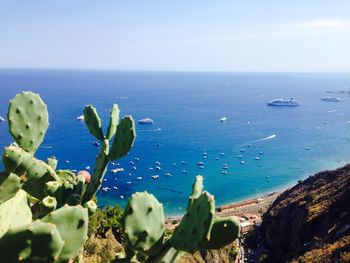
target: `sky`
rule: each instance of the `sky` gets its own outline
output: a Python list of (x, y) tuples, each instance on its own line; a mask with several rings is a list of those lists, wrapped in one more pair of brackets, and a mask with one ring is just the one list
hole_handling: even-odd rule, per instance
[(192, 71), (275, 72), (350, 72), (350, 0), (295, 0), (291, 1), (271, 0), (144, 0), (73, 0), (0, 0), (0, 68), (39, 68), (84, 69), (149, 70)]

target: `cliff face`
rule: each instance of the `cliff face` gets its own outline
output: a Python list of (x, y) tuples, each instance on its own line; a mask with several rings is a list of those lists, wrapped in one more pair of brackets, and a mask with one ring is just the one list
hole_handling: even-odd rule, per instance
[(302, 262), (350, 262), (350, 165), (333, 171), (325, 171), (314, 175), (281, 194), (264, 215), (261, 229), (266, 242), (270, 248), (271, 252), (269, 258), (269, 262), (287, 262), (291, 261)]

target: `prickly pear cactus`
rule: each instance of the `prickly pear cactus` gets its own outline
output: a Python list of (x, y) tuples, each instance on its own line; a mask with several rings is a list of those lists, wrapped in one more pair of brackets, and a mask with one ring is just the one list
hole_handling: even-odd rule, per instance
[(133, 249), (145, 254), (151, 254), (152, 250), (156, 250), (157, 244), (161, 244), (164, 236), (165, 229), (163, 207), (153, 195), (143, 192), (145, 193), (136, 193), (132, 195), (125, 210), (122, 224), (126, 237), (128, 245)]
[(49, 124), (47, 108), (45, 103), (42, 100), (39, 95), (35, 94), (31, 92), (23, 92), (20, 94), (16, 95), (14, 99), (10, 101), (8, 112), (9, 131), (19, 146), (28, 152), (34, 154), (34, 153), (42, 142), (47, 129)]
[(102, 129), (102, 125), (101, 120), (96, 110), (92, 105), (89, 105), (85, 107), (84, 112), (84, 120), (91, 134), (99, 140), (101, 141), (104, 140), (104, 137)]
[(20, 179), (16, 174), (4, 172), (0, 172), (0, 205), (15, 196), (18, 191), (21, 187), (21, 184)]

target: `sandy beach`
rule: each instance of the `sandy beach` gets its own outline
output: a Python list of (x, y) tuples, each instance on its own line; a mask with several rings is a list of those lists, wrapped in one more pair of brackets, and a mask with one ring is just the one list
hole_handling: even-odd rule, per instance
[[(241, 217), (245, 215), (253, 215), (259, 218), (268, 208), (273, 202), (283, 191), (276, 191), (269, 193), (263, 195), (255, 198), (251, 198), (236, 202), (233, 202), (226, 205), (218, 206), (216, 209), (217, 215), (222, 216), (234, 216)], [(166, 229), (173, 229), (178, 223), (181, 220), (182, 216), (173, 216), (171, 217), (167, 217), (166, 222)]]

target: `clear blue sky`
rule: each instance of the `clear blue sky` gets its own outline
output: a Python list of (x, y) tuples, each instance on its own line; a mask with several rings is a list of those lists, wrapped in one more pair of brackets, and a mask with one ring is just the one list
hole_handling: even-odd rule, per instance
[(299, 0), (288, 1), (250, 0), (174, 0), (170, 1), (164, 0), (112, 0), (108, 1), (68, 0), (0, 0), (0, 68), (66, 68), (89, 69), (121, 69), (205, 71), (275, 71), (322, 72), (350, 72), (350, 1)]

